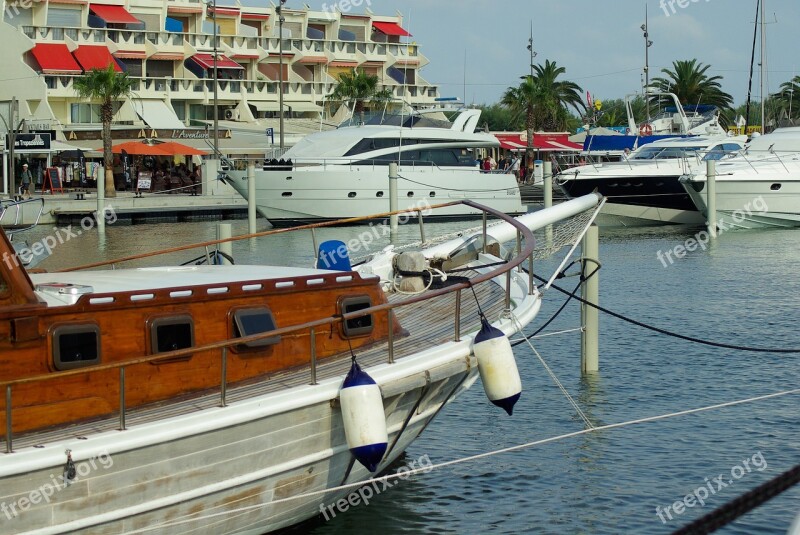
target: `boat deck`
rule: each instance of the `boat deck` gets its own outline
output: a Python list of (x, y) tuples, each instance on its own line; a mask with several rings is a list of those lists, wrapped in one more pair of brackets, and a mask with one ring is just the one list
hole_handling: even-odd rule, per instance
[[(456, 296), (455, 291), (432, 300), (394, 309), (397, 319), (408, 334), (402, 337), (396, 336), (394, 342), (394, 359), (399, 360), (421, 350), (454, 340), (454, 316)], [(131, 427), (214, 407), (220, 406), (220, 390), (215, 390), (188, 398), (126, 410), (126, 427)], [(269, 376), (257, 382), (240, 386), (228, 386), (226, 400), (229, 405), (244, 400), (311, 383), (311, 370), (310, 365)], [(119, 429), (119, 415), (115, 414), (104, 419), (49, 430), (15, 435), (13, 444), (15, 450), (67, 439), (79, 438), (102, 432)], [(482, 308), (488, 318), (497, 318), (504, 308), (504, 290), (491, 281), (474, 287)], [(470, 292), (462, 292), (461, 311), (461, 333), (469, 333), (478, 330), (480, 326), (477, 303)], [(351, 364), (349, 352), (323, 361), (317, 365), (317, 381), (345, 375)], [(362, 367), (367, 368), (386, 362), (388, 357), (388, 341), (358, 352), (358, 361)], [(405, 297), (401, 295), (389, 295), (390, 302), (402, 301)]]

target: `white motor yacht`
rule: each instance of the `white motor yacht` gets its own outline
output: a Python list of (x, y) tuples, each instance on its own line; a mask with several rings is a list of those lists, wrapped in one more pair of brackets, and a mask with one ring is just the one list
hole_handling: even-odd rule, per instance
[(658, 223), (689, 224), (702, 224), (704, 219), (680, 183), (680, 177), (687, 173), (705, 168), (705, 161), (727, 158), (744, 148), (746, 136), (731, 137), (724, 135), (676, 137), (652, 142), (639, 148), (619, 162), (609, 162), (585, 165), (569, 169), (556, 176), (557, 183), (567, 196), (574, 197), (581, 196), (596, 190), (609, 199), (604, 208), (603, 213), (603, 224), (644, 225)]
[[(718, 226), (723, 229), (741, 228), (800, 227), (800, 127), (778, 128), (772, 133), (755, 138), (735, 157), (718, 162), (716, 166), (716, 201)], [(680, 179), (683, 186), (700, 212), (707, 218), (707, 177), (705, 167), (687, 173)]]
[[(257, 210), (275, 226), (286, 226), (389, 212), (389, 162), (399, 163), (398, 208), (421, 207), (458, 200), (470, 199), (508, 214), (524, 213), (517, 182), (513, 174), (484, 174), (479, 168), (476, 157), (479, 150), (500, 146), (497, 138), (487, 133), (475, 132), (481, 111), (473, 109), (438, 108), (397, 115), (377, 114), (357, 125), (348, 124), (335, 130), (311, 134), (287, 151), (280, 161), (268, 160), (255, 171)], [(466, 205), (452, 206), (433, 217), (440, 219), (472, 218), (479, 213)], [(248, 196), (246, 170), (226, 171), (228, 181), (244, 198)]]

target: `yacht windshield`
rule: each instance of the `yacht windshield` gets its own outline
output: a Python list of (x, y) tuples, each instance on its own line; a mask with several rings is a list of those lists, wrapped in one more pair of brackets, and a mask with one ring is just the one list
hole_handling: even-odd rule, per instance
[(634, 160), (672, 159), (695, 156), (698, 152), (702, 151), (703, 147), (694, 146), (686, 147), (649, 147), (645, 146), (634, 153), (630, 158)]

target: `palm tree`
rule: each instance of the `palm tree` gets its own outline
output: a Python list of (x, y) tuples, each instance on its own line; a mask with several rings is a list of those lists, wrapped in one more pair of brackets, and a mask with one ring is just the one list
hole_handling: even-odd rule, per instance
[(784, 115), (791, 120), (795, 116), (800, 115), (800, 76), (796, 76), (791, 80), (783, 83), (780, 87), (780, 91), (772, 96), (770, 100), (774, 99), (780, 114)]
[(114, 104), (124, 98), (130, 95), (132, 91), (132, 80), (124, 73), (116, 72), (113, 65), (109, 65), (106, 69), (93, 69), (74, 81), (73, 86), (78, 96), (84, 99), (100, 101), (100, 114), (103, 126), (102, 134), (105, 172), (105, 196), (110, 197), (115, 197), (116, 193), (114, 184), (111, 127), (114, 111)]
[(566, 72), (566, 68), (557, 66), (556, 62), (546, 60), (544, 65), (534, 65), (534, 75), (522, 77), (523, 82), (517, 87), (509, 87), (504, 94), (501, 102), (510, 109), (516, 118), (524, 116), (528, 139), (528, 145), (526, 153), (529, 168), (533, 168), (533, 135), (536, 130), (553, 131), (564, 130), (570, 122), (570, 115), (566, 107), (573, 106), (580, 116), (586, 111), (581, 97), (582, 89), (575, 82), (557, 80), (558, 77)]
[(709, 76), (705, 73), (711, 66), (700, 63), (695, 59), (673, 61), (673, 71), (666, 68), (661, 71), (667, 76), (654, 78), (651, 82), (651, 86), (662, 92), (667, 92), (675, 94), (683, 105), (704, 104), (714, 105), (723, 110), (730, 108), (733, 102), (733, 97), (721, 89), (722, 76)]
[(387, 88), (380, 90), (377, 76), (366, 73), (363, 69), (353, 69), (353, 71), (342, 73), (339, 77), (337, 86), (328, 98), (334, 101), (339, 101), (353, 107), (353, 113), (360, 115), (362, 123), (364, 122), (364, 112), (367, 102), (389, 102), (393, 97), (391, 90)]

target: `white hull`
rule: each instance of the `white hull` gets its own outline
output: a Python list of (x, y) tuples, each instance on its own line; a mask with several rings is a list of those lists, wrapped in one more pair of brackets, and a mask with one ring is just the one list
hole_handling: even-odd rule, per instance
[(638, 206), (608, 202), (603, 207), (597, 219), (597, 224), (602, 227), (638, 227), (667, 224), (688, 225), (702, 225), (706, 219), (696, 210), (690, 211), (665, 208)]
[[(362, 217), (390, 211), (388, 166), (364, 166), (321, 165), (298, 168), (292, 171), (256, 171), (256, 204), (258, 212), (274, 225), (281, 226), (354, 217)], [(512, 174), (484, 174), (473, 168), (442, 168), (426, 166), (401, 166), (399, 170), (398, 191), (398, 205), (400, 209), (425, 207), (448, 202), (469, 199), (508, 214), (522, 214), (526, 211), (522, 204), (516, 179)], [(480, 215), (480, 210), (460, 205), (438, 210), (431, 216), (435, 219), (451, 218), (456, 219)], [(244, 197), (248, 197), (246, 171), (231, 171), (227, 173), (230, 184)]]
[[(718, 228), (726, 229), (735, 228), (744, 229), (800, 227), (800, 180), (787, 181), (776, 178), (775, 182), (767, 180), (716, 180), (716, 196)], [(684, 187), (706, 220), (707, 216), (707, 186), (705, 180), (693, 183), (704, 188), (698, 193), (693, 185), (684, 183)], [(773, 184), (780, 184), (781, 188), (776, 191), (771, 189)]]

